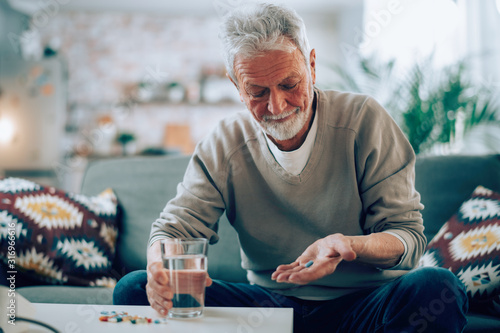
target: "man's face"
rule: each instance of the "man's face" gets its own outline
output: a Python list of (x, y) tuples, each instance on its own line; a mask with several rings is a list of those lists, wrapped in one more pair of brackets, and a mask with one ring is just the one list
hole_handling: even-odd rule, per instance
[(244, 58), (237, 55), (234, 64), (235, 75), (237, 79), (240, 96), (255, 119), (269, 136), (278, 141), (290, 140), (307, 131), (311, 113), (311, 108), (314, 94), (313, 87), (315, 80), (315, 51), (311, 51), (309, 69), (305, 63), (304, 58), (299, 50), (295, 49), (292, 53), (280, 50), (268, 51), (259, 56), (251, 58)]

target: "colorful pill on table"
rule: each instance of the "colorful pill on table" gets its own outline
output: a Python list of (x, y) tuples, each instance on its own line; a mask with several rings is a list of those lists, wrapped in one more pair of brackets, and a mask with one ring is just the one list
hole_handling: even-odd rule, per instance
[(106, 311), (102, 311), (98, 321), (105, 322), (116, 323), (125, 322), (129, 322), (132, 324), (149, 324), (154, 322), (156, 324), (162, 324), (167, 323), (166, 318), (162, 318), (154, 321), (150, 318), (143, 316), (134, 315), (130, 315), (126, 312)]

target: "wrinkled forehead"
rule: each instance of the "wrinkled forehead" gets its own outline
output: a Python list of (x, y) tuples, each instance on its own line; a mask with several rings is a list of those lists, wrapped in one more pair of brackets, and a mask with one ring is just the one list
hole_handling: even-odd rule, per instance
[(234, 66), (235, 76), (239, 83), (246, 84), (271, 85), (291, 77), (300, 77), (307, 74), (304, 59), (301, 52), (297, 49), (292, 52), (277, 50), (261, 52), (257, 55), (249, 57), (238, 55), (235, 59)]

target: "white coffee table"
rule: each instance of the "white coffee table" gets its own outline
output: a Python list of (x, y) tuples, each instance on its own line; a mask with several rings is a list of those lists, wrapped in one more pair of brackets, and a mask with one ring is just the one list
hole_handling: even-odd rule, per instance
[[(131, 315), (136, 315), (148, 317), (154, 320), (161, 317), (149, 306), (128, 306), (69, 304), (54, 304), (32, 303), (35, 309), (33, 318), (44, 322), (56, 328), (61, 332), (81, 333), (88, 332), (95, 333), (102, 332), (109, 333), (118, 332), (122, 333), (131, 332), (155, 332), (210, 333), (214, 332), (221, 333), (229, 332), (240, 333), (291, 333), (293, 328), (293, 310), (289, 308), (235, 308), (209, 307), (205, 308), (203, 316), (195, 319), (169, 319), (163, 324), (133, 324), (129, 322), (114, 323), (98, 321), (102, 311), (124, 311)], [(49, 332), (48, 330), (31, 324), (29, 332)]]

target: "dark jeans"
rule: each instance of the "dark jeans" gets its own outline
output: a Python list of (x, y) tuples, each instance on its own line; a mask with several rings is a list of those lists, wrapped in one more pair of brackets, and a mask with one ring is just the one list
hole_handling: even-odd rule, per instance
[[(357, 292), (329, 301), (309, 301), (281, 295), (259, 286), (240, 283), (231, 283), (215, 280), (206, 290), (205, 306), (252, 307), (260, 307), (267, 308), (278, 307), (294, 309), (294, 333), (311, 332), (392, 332), (396, 333), (411, 332), (461, 332), (466, 323), (465, 315), (468, 309), (468, 302), (464, 286), (450, 271), (440, 268), (427, 267), (414, 270), (407, 274), (377, 288), (372, 288)], [(147, 280), (146, 271), (136, 271), (127, 275), (120, 280), (114, 290), (114, 305), (148, 305), (145, 287)], [(249, 315), (246, 329), (258, 332), (257, 323)], [(263, 310), (260, 316), (267, 313)]]

